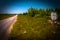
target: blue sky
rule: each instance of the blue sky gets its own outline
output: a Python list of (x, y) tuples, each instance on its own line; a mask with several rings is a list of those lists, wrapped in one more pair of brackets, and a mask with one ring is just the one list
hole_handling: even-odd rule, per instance
[(39, 9), (40, 8), (44, 9), (47, 8), (52, 8), (50, 5), (46, 4), (41, 2), (41, 3), (32, 2), (28, 1), (30, 2), (18, 3), (13, 3), (6, 7), (8, 8), (5, 8), (5, 12), (10, 13), (20, 13), (27, 12), (27, 10), (31, 7)]
[[(2, 12), (2, 13), (12, 13), (13, 15), (14, 13), (23, 13), (23, 12), (27, 12), (27, 10), (31, 7), (33, 7), (33, 8), (37, 8), (38, 10), (39, 8), (46, 9), (46, 8), (59, 8), (60, 6), (58, 6), (57, 4), (59, 4), (59, 2), (56, 2), (56, 1), (41, 1), (41, 0), (7, 0), (5, 1), (4, 0), (1, 2), (1, 4), (0, 4), (0, 9), (1, 9), (0, 12)], [(1, 4), (3, 4), (2, 6)], [(57, 6), (56, 6), (57, 5)], [(2, 11), (1, 11), (2, 10)]]

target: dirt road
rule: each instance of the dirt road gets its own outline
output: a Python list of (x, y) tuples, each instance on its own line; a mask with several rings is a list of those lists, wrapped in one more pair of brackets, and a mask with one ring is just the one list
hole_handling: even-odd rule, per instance
[(0, 20), (0, 40), (8, 40), (8, 37), (10, 33), (13, 28), (13, 24), (17, 21), (17, 15), (14, 16), (3, 20)]

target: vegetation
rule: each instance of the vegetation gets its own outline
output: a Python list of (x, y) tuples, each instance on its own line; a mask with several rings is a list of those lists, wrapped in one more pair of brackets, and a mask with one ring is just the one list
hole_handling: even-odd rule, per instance
[[(23, 13), (22, 15), (20, 14), (18, 14), (17, 21), (14, 25), (13, 29), (10, 35), (9, 40), (55, 40), (51, 38), (55, 38), (54, 37), (56, 33), (56, 28), (55, 29), (56, 26), (55, 24), (55, 27), (52, 27), (52, 25), (48, 23), (48, 20), (52, 20), (50, 19), (50, 15), (53, 10), (54, 9), (38, 9), (40, 10), (33, 8), (29, 8), (27, 13)], [(58, 14), (57, 10), (56, 11)]]
[(17, 14), (0, 14), (0, 20), (7, 19), (5, 18), (11, 17)]

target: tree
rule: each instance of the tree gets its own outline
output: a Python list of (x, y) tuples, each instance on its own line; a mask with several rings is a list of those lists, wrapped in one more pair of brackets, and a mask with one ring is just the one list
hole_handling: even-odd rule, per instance
[(31, 7), (31, 8), (28, 9), (28, 15), (32, 17), (34, 17), (36, 13), (36, 10), (35, 9)]
[(27, 15), (27, 11), (26, 13), (23, 13), (23, 15)]
[(60, 9), (56, 8), (55, 10), (57, 13), (57, 18), (58, 16), (57, 20), (60, 20)]

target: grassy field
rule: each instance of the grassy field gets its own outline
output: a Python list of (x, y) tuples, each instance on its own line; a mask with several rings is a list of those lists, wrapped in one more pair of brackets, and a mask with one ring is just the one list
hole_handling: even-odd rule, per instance
[[(54, 31), (52, 25), (48, 23), (48, 19), (49, 20), (51, 19), (47, 16), (48, 17), (40, 17), (34, 16), (36, 17), (31, 17), (27, 15), (21, 15), (19, 14), (17, 18), (17, 22), (14, 24), (13, 29), (10, 35), (9, 40), (48, 40), (53, 38), (54, 34), (55, 29)], [(10, 15), (6, 14), (8, 15), (4, 14), (6, 15), (1, 15), (0, 21), (1, 20), (12, 16), (14, 15)], [(3, 17), (2, 18), (2, 16), (3, 16)]]
[[(53, 37), (54, 33), (53, 33), (55, 30), (54, 31), (52, 25), (48, 23), (49, 18), (46, 17), (43, 17), (43, 18), (42, 17), (30, 17), (28, 15), (18, 15), (18, 18), (16, 24), (15, 24), (13, 29), (11, 33), (11, 40), (40, 40), (41, 39), (41, 40), (48, 40), (48, 39), (51, 39)], [(52, 32), (53, 31), (53, 32)]]
[(14, 16), (16, 14), (0, 14), (0, 20), (6, 19), (6, 18)]

